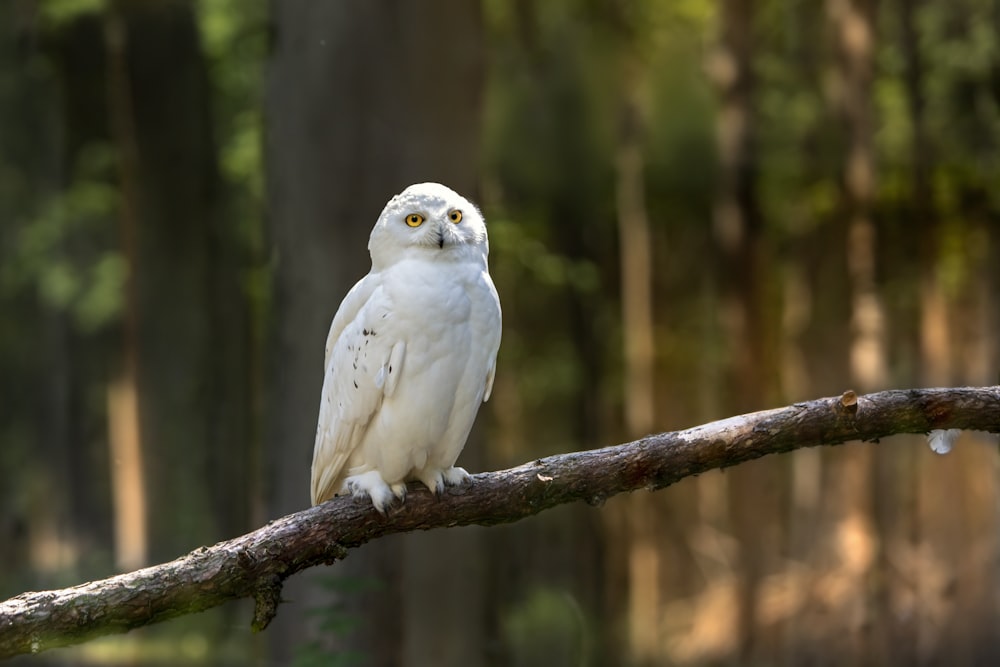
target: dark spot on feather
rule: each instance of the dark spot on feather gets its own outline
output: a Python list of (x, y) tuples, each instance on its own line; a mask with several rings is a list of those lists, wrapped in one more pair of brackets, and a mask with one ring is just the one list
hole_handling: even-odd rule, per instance
[(358, 385), (356, 381), (353, 382), (355, 388), (357, 389), (358, 387)]
[(390, 364), (388, 367), (388, 372), (391, 373), (392, 371), (392, 367)]
[(363, 335), (366, 336), (370, 335), (371, 332), (366, 328), (364, 328), (363, 331)]

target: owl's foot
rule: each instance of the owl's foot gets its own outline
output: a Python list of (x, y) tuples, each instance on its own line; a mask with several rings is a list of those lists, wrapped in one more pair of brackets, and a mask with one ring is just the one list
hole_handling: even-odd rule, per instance
[(455, 466), (442, 470), (435, 469), (422, 471), (418, 478), (431, 492), (437, 495), (441, 494), (446, 486), (458, 486), (471, 482), (471, 475), (463, 468)]
[(443, 471), (445, 484), (448, 486), (457, 486), (467, 484), (471, 484), (472, 479), (470, 474), (463, 467), (454, 466)]
[(390, 486), (383, 478), (378, 471), (370, 471), (365, 473), (347, 477), (344, 482), (344, 488), (356, 498), (369, 497), (376, 510), (384, 515), (387, 507), (392, 503), (393, 499), (397, 498), (401, 501), (406, 497), (406, 484), (401, 482)]

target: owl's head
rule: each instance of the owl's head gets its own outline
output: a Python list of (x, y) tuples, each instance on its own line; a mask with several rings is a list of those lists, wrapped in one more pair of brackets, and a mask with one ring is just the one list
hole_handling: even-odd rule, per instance
[(488, 254), (488, 241), (485, 223), (480, 211), (469, 201), (446, 186), (436, 183), (422, 183), (411, 185), (388, 202), (372, 230), (368, 246), (376, 269), (388, 266), (415, 253), (434, 255), (436, 260), (481, 258), (484, 263)]

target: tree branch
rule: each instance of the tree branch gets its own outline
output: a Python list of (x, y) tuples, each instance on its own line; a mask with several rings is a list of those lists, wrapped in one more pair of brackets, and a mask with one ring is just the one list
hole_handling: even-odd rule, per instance
[(689, 476), (802, 447), (839, 444), (853, 440), (874, 441), (900, 433), (924, 433), (936, 429), (963, 429), (1000, 432), (1000, 386), (993, 387), (886, 391), (859, 397), (848, 391), (842, 397), (826, 398), (727, 419), (677, 432), (659, 434), (618, 446), (546, 457), (508, 470), (474, 475), (472, 486), (449, 489), (440, 499), (413, 489), (403, 505), (391, 508), (387, 517), (376, 513), (369, 502), (344, 497), (280, 518), (251, 533), (195, 551), (167, 563), (62, 590), (23, 593), (0, 604), (0, 658), (72, 644), (207, 609), (233, 599), (253, 597), (257, 603), (251, 628), (262, 631), (276, 614), (284, 578), (307, 568), (343, 559), (351, 549), (390, 533), (472, 524), (491, 525), (516, 521), (560, 504), (581, 500), (598, 506), (608, 497), (627, 491), (660, 489)]

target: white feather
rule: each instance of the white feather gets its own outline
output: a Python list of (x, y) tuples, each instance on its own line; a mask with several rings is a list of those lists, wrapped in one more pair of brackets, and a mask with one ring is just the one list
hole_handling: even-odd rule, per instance
[(961, 433), (960, 429), (948, 429), (944, 430), (933, 430), (928, 433), (928, 443), (931, 449), (937, 454), (942, 455), (949, 453), (953, 448), (956, 441)]

